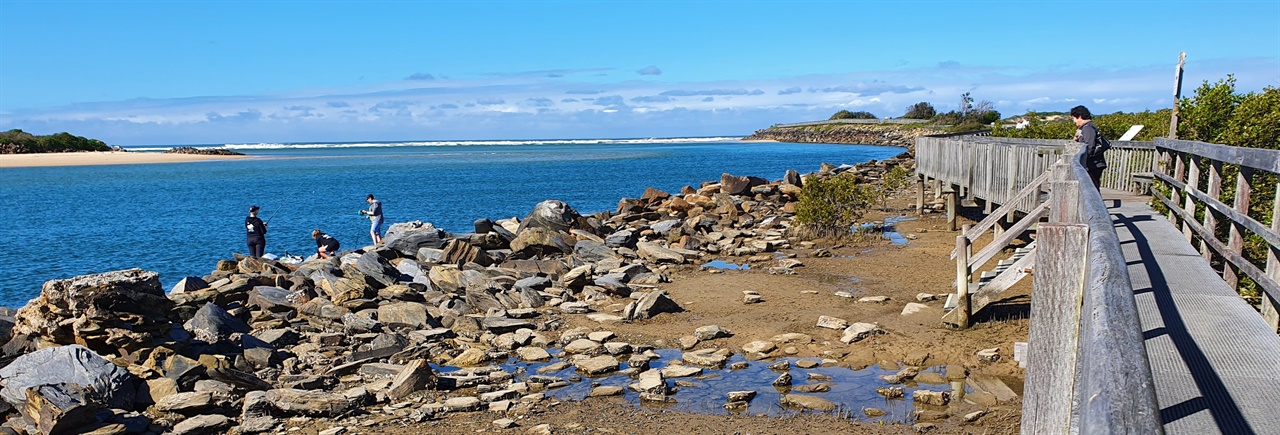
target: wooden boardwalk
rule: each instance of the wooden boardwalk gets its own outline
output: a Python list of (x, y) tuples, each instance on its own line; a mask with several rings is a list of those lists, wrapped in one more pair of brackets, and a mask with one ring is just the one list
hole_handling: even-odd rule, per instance
[(1110, 211), (1126, 262), (1139, 313), (1145, 346), (1154, 382), (1161, 420), (1167, 434), (1280, 434), (1280, 336), (1268, 327), (1261, 316), (1230, 287), (1221, 278), (1172, 224), (1145, 204), (1151, 197), (1104, 190), (1105, 203)]

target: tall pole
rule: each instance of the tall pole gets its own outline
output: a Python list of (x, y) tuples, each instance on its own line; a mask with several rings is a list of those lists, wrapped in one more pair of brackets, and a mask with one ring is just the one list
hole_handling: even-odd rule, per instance
[(1171, 121), (1168, 136), (1169, 139), (1177, 139), (1178, 109), (1182, 80), (1182, 75), (1185, 62), (1186, 52), (1180, 52), (1179, 59), (1176, 70), (1175, 77), (1175, 88), (1172, 109)]

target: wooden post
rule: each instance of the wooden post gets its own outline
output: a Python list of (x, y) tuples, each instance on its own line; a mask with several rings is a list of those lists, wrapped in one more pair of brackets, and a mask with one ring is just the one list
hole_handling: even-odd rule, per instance
[(941, 180), (937, 179), (933, 179), (934, 198), (937, 199), (942, 197), (942, 185)]
[(1087, 262), (1089, 227), (1083, 224), (1048, 223), (1040, 225), (1032, 294), (1027, 357), (1027, 367), (1021, 427), (1024, 434), (1066, 434), (1070, 432), (1077, 355), (1080, 336), (1080, 323)]
[[(1018, 191), (1017, 184), (1017, 180), (1018, 158), (1010, 159), (1008, 169), (1006, 181), (1007, 190), (1006, 197), (1011, 201), (1013, 197)], [(1015, 214), (1016, 209), (1009, 211), (1005, 220), (1010, 223), (1016, 222), (1014, 212)], [(1038, 195), (1035, 196), (1034, 202), (1038, 203)], [(1000, 231), (1004, 230), (1000, 227)]]
[[(1191, 193), (1199, 191), (1199, 164), (1200, 156), (1188, 155), (1188, 175), (1186, 192), (1186, 196), (1183, 208), (1186, 211), (1193, 217), (1196, 212), (1196, 205), (1193, 197)], [(1188, 242), (1192, 241), (1194, 232), (1190, 226), (1190, 222), (1184, 220), (1182, 223), (1182, 231), (1185, 237)]]
[[(1263, 292), (1261, 304), (1261, 312), (1265, 322), (1274, 331), (1280, 332), (1280, 302), (1271, 298), (1267, 293)], [(1265, 271), (1272, 280), (1280, 282), (1280, 247), (1272, 247), (1268, 249), (1267, 261)], [(1280, 234), (1280, 183), (1276, 184), (1276, 194), (1273, 198), (1272, 223), (1270, 228), (1272, 232)]]
[[(1252, 191), (1252, 177), (1253, 169), (1245, 166), (1240, 166), (1237, 181), (1236, 195), (1234, 203), (1234, 209), (1244, 215), (1248, 215), (1248, 206)], [(1229, 229), (1229, 237), (1227, 247), (1228, 251), (1237, 255), (1242, 252), (1243, 242), (1242, 225), (1233, 221)], [(1223, 277), (1227, 284), (1234, 289), (1238, 288), (1238, 271), (1228, 263), (1224, 266)]]
[[(961, 234), (967, 234), (971, 230), (972, 224), (963, 224), (961, 227)], [(966, 254), (968, 257), (972, 257), (972, 242), (966, 242), (966, 246), (970, 247)], [(967, 240), (967, 235), (966, 238)]]
[[(1209, 174), (1207, 194), (1211, 199), (1220, 200), (1221, 192), (1221, 178), (1222, 162), (1216, 160), (1212, 160), (1209, 169)], [(1214, 234), (1216, 225), (1216, 217), (1212, 207), (1206, 207), (1203, 225), (1209, 234)], [(1200, 251), (1203, 258), (1208, 262), (1212, 263), (1213, 250), (1206, 241), (1202, 240), (1200, 246)]]
[(1178, 110), (1178, 105), (1180, 98), (1183, 68), (1185, 62), (1186, 52), (1180, 52), (1179, 59), (1175, 73), (1175, 85), (1171, 116), (1171, 120), (1168, 137), (1170, 139), (1177, 139)]
[(957, 190), (953, 189), (951, 191), (946, 193), (947, 231), (957, 231), (957, 211), (959, 194)]
[(1076, 223), (1080, 222), (1079, 213), (1079, 203), (1080, 181), (1070, 180), (1072, 181), (1051, 181), (1049, 222), (1056, 223)]
[[(1174, 171), (1172, 175), (1175, 180), (1179, 182), (1185, 182), (1184, 171), (1183, 155), (1176, 152), (1172, 154), (1174, 159)], [(1170, 191), (1170, 200), (1176, 205), (1181, 199), (1181, 191), (1173, 187)], [(1175, 210), (1170, 210), (1167, 217), (1169, 222), (1176, 226), (1178, 221), (1180, 218)]]
[(916, 181), (916, 185), (918, 193), (917, 200), (916, 204), (917, 214), (922, 216), (925, 213), (923, 212), (925, 203), (925, 185), (924, 176), (920, 175)]
[(967, 238), (963, 233), (956, 237), (956, 283), (957, 305), (955, 309), (954, 325), (959, 328), (963, 329), (970, 327), (970, 298), (968, 290), (970, 278), (969, 257), (970, 244)]

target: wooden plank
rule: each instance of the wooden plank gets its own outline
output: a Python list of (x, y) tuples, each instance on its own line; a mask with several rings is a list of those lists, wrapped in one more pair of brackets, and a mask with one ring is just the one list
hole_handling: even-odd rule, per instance
[[(1265, 225), (1249, 216), (1238, 211), (1233, 206), (1229, 206), (1202, 193), (1195, 192), (1191, 194), (1198, 200), (1217, 213), (1227, 219), (1239, 224), (1249, 231), (1261, 237), (1272, 246), (1280, 246), (1280, 233), (1270, 229)], [(1156, 173), (1155, 177), (1177, 189), (1183, 189), (1183, 185), (1175, 180), (1170, 179), (1167, 175)]]
[(1070, 430), (1080, 323), (1088, 242), (1089, 227), (1082, 224), (1049, 223), (1040, 226), (1036, 259), (1037, 268), (1033, 285), (1028, 344), (1028, 357), (1021, 429), (1023, 434), (1067, 434)]
[[(1247, 216), (1250, 198), (1252, 193), (1252, 170), (1242, 166), (1237, 174), (1237, 180), (1234, 210), (1242, 215)], [(1233, 219), (1229, 229), (1227, 248), (1228, 253), (1238, 255), (1242, 252), (1243, 243), (1242, 224)], [(1224, 267), (1223, 278), (1233, 289), (1238, 288), (1238, 272), (1231, 267)]]
[[(1280, 299), (1273, 298), (1268, 295), (1263, 296), (1260, 309), (1264, 319), (1273, 331), (1280, 332)], [(1272, 280), (1280, 282), (1280, 244), (1270, 244), (1268, 251), (1265, 272)], [(1273, 196), (1272, 220), (1271, 229), (1273, 233), (1280, 234), (1280, 183), (1277, 183), (1275, 196)]]
[(1026, 216), (1007, 231), (987, 245), (970, 259), (968, 263), (970, 270), (975, 270), (980, 268), (996, 254), (1006, 247), (1014, 239), (1019, 236), (1032, 225), (1037, 223), (1048, 211), (1049, 203), (1046, 202)]
[(1036, 257), (1034, 241), (1029, 247), (1032, 251), (1016, 261), (996, 277), (980, 287), (978, 291), (970, 295), (970, 312), (975, 315), (988, 305), (1002, 299), (1002, 293), (1031, 273), (1030, 269), (1034, 267)]
[(956, 271), (957, 305), (952, 311), (948, 320), (951, 325), (958, 328), (968, 328), (970, 325), (970, 316), (971, 314), (968, 290), (970, 278), (970, 273), (972, 269), (968, 267), (968, 239), (963, 235), (956, 235), (957, 250), (960, 254), (956, 261)]
[[(1029, 184), (1025, 187), (999, 208), (989, 214), (981, 221), (964, 234), (971, 241), (975, 240), (980, 237), (1007, 213), (1012, 213), (1015, 209), (1019, 201), (1035, 192), (1039, 190), (1041, 186), (1049, 177), (1049, 172), (1044, 172)], [(953, 249), (950, 258), (955, 258), (956, 253)]]
[(1229, 164), (1237, 165), (1280, 174), (1280, 150), (1238, 147), (1194, 141), (1172, 140), (1164, 138), (1156, 138), (1156, 147), (1161, 148), (1166, 148), (1184, 153), (1192, 154)]
[[(1196, 208), (1193, 197), (1196, 193), (1200, 193), (1198, 189), (1199, 183), (1199, 158), (1195, 156), (1188, 156), (1188, 179), (1186, 192), (1190, 194), (1186, 196), (1183, 209), (1188, 210), (1194, 216)], [(1182, 224), (1182, 230), (1188, 242), (1192, 242), (1192, 232), (1190, 229), (1189, 222), (1184, 221)]]
[(1051, 193), (1050, 200), (1045, 204), (1051, 204), (1049, 218), (1050, 222), (1074, 223), (1080, 222), (1079, 212), (1080, 202), (1080, 181), (1056, 181), (1050, 183)]
[[(1222, 163), (1218, 161), (1211, 161), (1209, 170), (1208, 187), (1206, 193), (1209, 199), (1220, 200), (1221, 196), (1221, 177)], [(1203, 227), (1212, 230), (1216, 228), (1216, 219), (1211, 207), (1206, 206), (1207, 209), (1204, 215)], [(1201, 255), (1207, 261), (1212, 261), (1212, 252), (1207, 243), (1202, 241), (1200, 247)]]

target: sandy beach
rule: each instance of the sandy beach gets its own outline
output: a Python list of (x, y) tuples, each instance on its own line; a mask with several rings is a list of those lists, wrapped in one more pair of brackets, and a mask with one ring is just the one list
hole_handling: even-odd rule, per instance
[(34, 167), (73, 166), (128, 164), (165, 163), (173, 163), (218, 160), (243, 159), (247, 156), (198, 155), (192, 154), (178, 154), (139, 152), (76, 152), (72, 153), (5, 154), (0, 155), (0, 168)]

